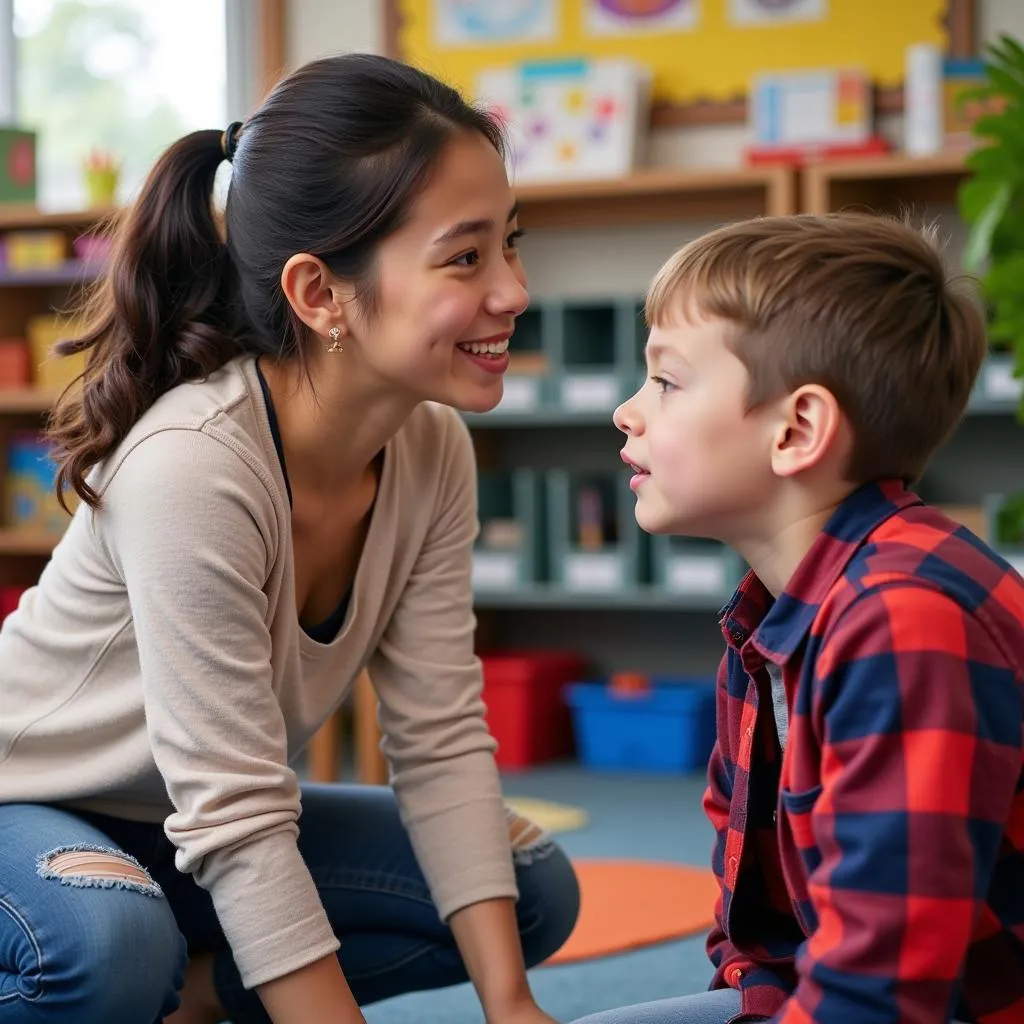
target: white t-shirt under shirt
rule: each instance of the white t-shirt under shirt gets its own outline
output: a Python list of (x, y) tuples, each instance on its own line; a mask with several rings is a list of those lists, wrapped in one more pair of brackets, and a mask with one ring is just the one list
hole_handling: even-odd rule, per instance
[(422, 403), (386, 448), (380, 485), (343, 625), (332, 643), (319, 644), (298, 625), (289, 501), (252, 357), (234, 360), (204, 382), (181, 385), (159, 399), (91, 478), (103, 501), (97, 512), (81, 506), (39, 580), (0, 630), (0, 802), (52, 802), (132, 819), (161, 822), (177, 848), (177, 865), (210, 891), (245, 984), (251, 987), (287, 974), (339, 947), (296, 845), (301, 798), (290, 763), (343, 700), (359, 670), (367, 664), (379, 698), (384, 745), (404, 820), (442, 918), (478, 900), (517, 895), (491, 738), (483, 719), (481, 668), (473, 650), (471, 552), (477, 529), (475, 464), (468, 431), (454, 410)]

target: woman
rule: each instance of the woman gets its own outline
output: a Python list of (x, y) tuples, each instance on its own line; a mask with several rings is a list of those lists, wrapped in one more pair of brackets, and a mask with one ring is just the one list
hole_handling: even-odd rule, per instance
[[(531, 997), (524, 970), (558, 949), (575, 924), (579, 894), (569, 861), (535, 826), (504, 811), (474, 652), (470, 559), (476, 525), (474, 460), (468, 433), (455, 409), (486, 411), (498, 404), (514, 320), (528, 304), (498, 126), (432, 77), (381, 57), (350, 55), (310, 63), (282, 82), (244, 127), (193, 133), (172, 146), (155, 167), (118, 233), (110, 272), (95, 300), (89, 330), (64, 349), (89, 353), (81, 388), (61, 399), (52, 422), (62, 492), (75, 491), (82, 501), (45, 571), (0, 633), (0, 994), (1, 1024), (37, 1022), (298, 1024), (363, 1021), (359, 1004), (472, 978), (490, 1024), (550, 1022)], [(377, 690), (391, 789), (301, 786), (289, 764), (339, 704), (364, 664)], [(211, 208), (215, 177), (225, 157), (233, 163), (222, 236)]]

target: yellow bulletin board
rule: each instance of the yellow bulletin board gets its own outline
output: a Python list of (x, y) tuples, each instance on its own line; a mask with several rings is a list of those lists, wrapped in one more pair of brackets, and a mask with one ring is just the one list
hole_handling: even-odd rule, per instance
[(385, 31), (389, 53), (433, 73), (472, 96), (477, 73), (484, 68), (526, 60), (628, 56), (648, 64), (654, 74), (654, 119), (656, 123), (707, 123), (744, 120), (745, 96), (751, 77), (760, 73), (826, 68), (863, 68), (876, 85), (880, 111), (900, 109), (906, 46), (919, 42), (936, 43), (954, 57), (974, 55), (974, 0), (823, 0), (821, 19), (756, 26), (736, 24), (730, 16), (730, 0), (695, 0), (697, 15), (693, 28), (653, 34), (593, 35), (587, 30), (585, 6), (593, 0), (554, 0), (559, 31), (555, 38), (526, 42), (499, 42), (462, 46), (440, 46), (434, 39), (435, 0), (386, 0)]

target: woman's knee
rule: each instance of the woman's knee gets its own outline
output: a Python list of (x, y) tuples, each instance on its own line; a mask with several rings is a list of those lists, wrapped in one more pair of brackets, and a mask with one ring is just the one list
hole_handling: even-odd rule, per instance
[(123, 851), (98, 845), (80, 844), (70, 847), (59, 847), (39, 855), (36, 871), (42, 887), (36, 886), (19, 916), (15, 984), (23, 1014), (11, 1020), (101, 1020), (113, 1024), (159, 1019), (175, 1010), (187, 960), (186, 946), (162, 891), (140, 864)]
[(579, 883), (569, 858), (549, 834), (533, 822), (509, 811), (509, 831), (520, 896), (517, 909), (525, 959), (529, 967), (535, 966), (549, 958), (566, 942), (575, 927), (580, 907)]

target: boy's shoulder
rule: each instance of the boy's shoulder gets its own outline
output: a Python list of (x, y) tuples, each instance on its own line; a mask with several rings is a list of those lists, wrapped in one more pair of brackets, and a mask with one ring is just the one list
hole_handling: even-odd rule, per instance
[(994, 628), (1015, 633), (1024, 650), (1024, 580), (1011, 564), (972, 531), (932, 505), (918, 502), (903, 506), (877, 524), (859, 544), (821, 609), (823, 616), (832, 619), (868, 595), (882, 593), (895, 587), (916, 589), (944, 596), (969, 614), (982, 614)]

